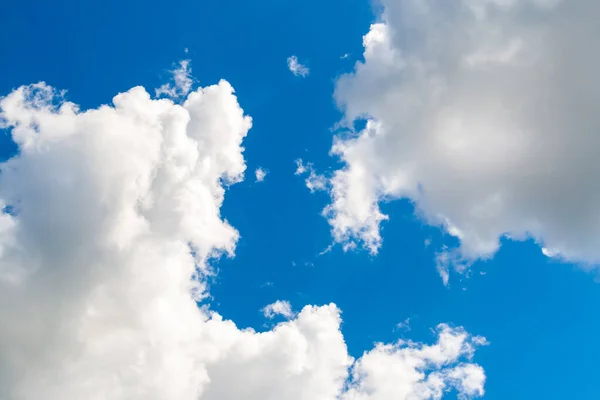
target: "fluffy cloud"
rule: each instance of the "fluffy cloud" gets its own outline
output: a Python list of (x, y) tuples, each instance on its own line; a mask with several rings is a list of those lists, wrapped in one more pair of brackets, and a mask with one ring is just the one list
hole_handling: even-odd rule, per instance
[(346, 164), (330, 178), (332, 202), (326, 211), (336, 241), (362, 244), (375, 254), (381, 245), (380, 224), (388, 218), (380, 211), (379, 202), (409, 197), (426, 222), (440, 226), (460, 240), (459, 251), (443, 256), (464, 264), (496, 253), (502, 235), (517, 240), (532, 238), (547, 247), (545, 254), (585, 263), (600, 262), (600, 188), (595, 177), (600, 169), (599, 143), (600, 117), (596, 109), (600, 101), (600, 52), (589, 40), (600, 35), (600, 26), (594, 17), (600, 14), (600, 3), (592, 0), (565, 1), (555, 0), (461, 0), (441, 3), (433, 0), (382, 0), (384, 9), (379, 23), (373, 24), (364, 38), (364, 61), (356, 64), (354, 72), (338, 79), (334, 95), (350, 127), (355, 120), (367, 118), (366, 127), (355, 135), (335, 138), (332, 152)]
[(255, 170), (255, 174), (256, 182), (263, 182), (268, 172), (264, 169), (259, 167)]
[(233, 254), (238, 234), (218, 213), (224, 196), (223, 182), (234, 183), (242, 179), (245, 168), (241, 144), (251, 125), (251, 119), (244, 115), (227, 81), (191, 92), (181, 106), (167, 99), (155, 100), (140, 86), (114, 97), (113, 105), (80, 112), (75, 104), (64, 101), (56, 91), (43, 83), (19, 88), (0, 101), (2, 123), (12, 129), (12, 137), (19, 147), (19, 154), (0, 166), (0, 199), (11, 211), (0, 216), (0, 370), (0, 398), (13, 399), (173, 399), (194, 399), (206, 376), (198, 355), (205, 353), (202, 337), (206, 330), (206, 316), (199, 312), (195, 301), (205, 294), (202, 276), (210, 272), (206, 260), (221, 253)]
[(379, 344), (372, 350), (364, 354), (354, 365), (348, 389), (342, 398), (346, 400), (427, 399), (440, 399), (450, 387), (455, 387), (464, 398), (484, 395), (485, 373), (479, 365), (456, 362), (462, 357), (470, 358), (476, 345), (485, 343), (483, 338), (478, 337), (472, 338), (462, 330), (455, 330), (443, 324), (438, 327), (439, 339), (435, 345), (419, 345), (403, 342), (395, 344)]
[(297, 56), (293, 55), (289, 57), (288, 56), (287, 63), (288, 67), (291, 72), (296, 76), (306, 77), (309, 73), (309, 68), (299, 62)]
[[(480, 341), (460, 329), (440, 328), (438, 345), (393, 344), (380, 345), (353, 364), (340, 331), (340, 312), (335, 305), (304, 307), (298, 315), (264, 333), (241, 328), (196, 303), (206, 295), (205, 276), (211, 273), (210, 260), (223, 254), (233, 254), (238, 234), (219, 214), (226, 186), (242, 180), (245, 169), (242, 142), (251, 126), (251, 117), (245, 116), (228, 82), (191, 91), (179, 105), (168, 99), (154, 99), (140, 86), (114, 97), (112, 104), (84, 111), (63, 98), (63, 94), (42, 83), (21, 87), (0, 100), (0, 120), (18, 145), (18, 154), (0, 165), (0, 398), (10, 400), (113, 400), (341, 399), (378, 399), (394, 388), (401, 398), (429, 399), (452, 387), (465, 395), (480, 395), (485, 377), (480, 367), (470, 361), (472, 350)], [(377, 358), (395, 369), (383, 372), (372, 360)], [(291, 305), (272, 308), (272, 312), (291, 312)]]
[(264, 316), (270, 319), (274, 318), (277, 314), (287, 318), (291, 318), (294, 316), (294, 312), (292, 310), (291, 304), (287, 301), (278, 300), (274, 303), (270, 304), (263, 308), (263, 312)]

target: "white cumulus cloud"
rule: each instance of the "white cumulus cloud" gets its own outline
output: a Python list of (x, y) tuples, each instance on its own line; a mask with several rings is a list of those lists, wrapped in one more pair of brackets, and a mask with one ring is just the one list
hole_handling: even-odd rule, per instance
[(437, 399), (442, 392), (453, 388), (466, 396), (482, 394), (485, 374), (471, 359), (472, 351), (481, 341), (458, 328), (440, 327), (436, 345), (400, 343), (378, 346), (355, 361), (349, 356), (340, 328), (340, 310), (334, 305), (306, 306), (294, 317), (289, 304), (271, 307), (273, 312), (288, 313), (292, 318), (263, 333), (241, 328), (197, 303), (207, 294), (204, 276), (211, 273), (210, 260), (223, 254), (233, 255), (239, 233), (219, 215), (227, 185), (242, 181), (245, 169), (242, 142), (251, 126), (251, 117), (245, 116), (230, 85), (223, 81), (188, 93), (179, 105), (168, 99), (153, 99), (142, 86), (114, 96), (112, 104), (83, 111), (45, 83), (20, 87), (0, 100), (0, 120), (18, 146), (18, 153), (0, 167), (0, 398), (10, 400), (173, 400), (296, 399), (301, 400), (378, 399), (391, 394), (399, 399)]
[(299, 62), (297, 56), (293, 55), (289, 57), (288, 56), (287, 63), (288, 67), (291, 72), (296, 76), (306, 77), (310, 73), (309, 68)]
[(383, 0), (380, 19), (364, 37), (364, 61), (356, 63), (355, 70), (336, 81), (335, 99), (345, 114), (345, 123), (367, 118), (366, 127), (352, 136), (337, 137), (331, 150), (345, 165), (330, 177), (332, 204), (325, 210), (337, 242), (361, 244), (375, 254), (381, 245), (380, 224), (388, 218), (380, 211), (379, 202), (402, 198), (412, 199), (419, 214), (430, 224), (442, 226), (460, 241), (460, 249), (452, 256), (460, 265), (495, 254), (500, 238), (505, 235), (517, 240), (532, 238), (564, 259), (589, 263), (600, 262), (600, 186), (596, 177), (600, 167), (600, 114), (596, 111), (600, 100), (600, 48), (590, 45), (590, 39), (600, 36), (596, 15), (600, 15), (600, 3), (593, 0), (566, 1), (552, 0), (458, 0), (442, 4), (433, 0)]
[(400, 341), (395, 344), (377, 344), (374, 349), (366, 353), (354, 364), (347, 392), (342, 396), (342, 400), (439, 399), (451, 388), (457, 389), (463, 398), (482, 396), (484, 392), (485, 372), (477, 364), (458, 362), (462, 358), (470, 359), (475, 348), (482, 339), (478, 337), (473, 338), (461, 329), (456, 330), (442, 324), (437, 327), (439, 338), (435, 345), (422, 345)]
[(12, 208), (12, 214), (0, 213), (0, 385), (0, 399), (193, 399), (207, 379), (201, 354), (208, 352), (203, 336), (207, 334), (206, 315), (199, 311), (195, 302), (206, 294), (202, 276), (209, 272), (207, 260), (222, 253), (233, 253), (239, 233), (219, 216), (224, 194), (223, 182), (234, 183), (242, 179), (245, 168), (241, 144), (251, 125), (250, 118), (244, 115), (227, 81), (192, 92), (181, 106), (167, 99), (155, 100), (140, 86), (114, 97), (113, 104), (81, 112), (75, 104), (63, 100), (58, 92), (43, 83), (19, 88), (0, 101), (0, 118), (19, 147), (18, 154), (0, 166), (0, 200)]

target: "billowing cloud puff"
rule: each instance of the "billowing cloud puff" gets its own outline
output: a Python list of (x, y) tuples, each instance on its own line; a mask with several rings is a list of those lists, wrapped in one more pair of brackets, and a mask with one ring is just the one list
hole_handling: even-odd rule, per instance
[(153, 100), (141, 86), (115, 96), (112, 105), (81, 112), (44, 83), (19, 88), (0, 101), (2, 123), (12, 129), (12, 135), (20, 153), (0, 166), (0, 199), (9, 209), (0, 216), (0, 357), (0, 398), (13, 399), (108, 399), (178, 399), (194, 398), (205, 378), (199, 364), (206, 317), (198, 311), (196, 302), (205, 292), (201, 276), (208, 272), (207, 259), (223, 252), (233, 254), (238, 234), (218, 213), (225, 193), (221, 183), (241, 180), (245, 169), (241, 144), (252, 123), (239, 106), (231, 86), (226, 81), (191, 93), (181, 106), (169, 100)]
[[(344, 399), (378, 399), (396, 386), (397, 398), (423, 399), (438, 398), (441, 391), (453, 388), (466, 395), (480, 395), (485, 377), (480, 367), (470, 361), (472, 350), (481, 341), (459, 329), (440, 328), (438, 345), (395, 344), (378, 346), (355, 363), (348, 354), (340, 328), (340, 312), (335, 305), (305, 307), (292, 318), (263, 333), (241, 328), (196, 303), (206, 295), (205, 276), (211, 273), (210, 260), (222, 254), (233, 255), (238, 234), (220, 215), (225, 186), (242, 180), (245, 169), (242, 142), (251, 126), (251, 119), (244, 115), (228, 82), (191, 91), (178, 105), (170, 99), (154, 99), (140, 86), (115, 96), (111, 105), (83, 111), (63, 98), (63, 94), (42, 83), (18, 88), (0, 100), (0, 120), (18, 146), (18, 153), (0, 166), (0, 398), (10, 400), (111, 400)], [(372, 361), (376, 357), (394, 367), (383, 373)]]
[(458, 359), (465, 356), (470, 357), (476, 345), (485, 344), (485, 339), (478, 337), (473, 338), (463, 331), (453, 329), (443, 324), (438, 326), (439, 340), (435, 345), (418, 345), (402, 342), (391, 345), (378, 344), (374, 349), (364, 354), (353, 366), (352, 377), (347, 390), (343, 397), (344, 400), (428, 399), (440, 399), (449, 387), (455, 387), (464, 398), (483, 395), (485, 376), (483, 369), (477, 365), (465, 363), (456, 364)]
[(428, 0), (384, 0), (380, 23), (373, 24), (364, 38), (364, 61), (356, 64), (355, 71), (338, 79), (335, 96), (348, 124), (366, 117), (366, 127), (355, 135), (336, 138), (332, 150), (346, 165), (330, 178), (332, 202), (325, 212), (332, 226), (334, 238), (341, 243), (360, 243), (375, 254), (381, 245), (380, 224), (388, 218), (379, 209), (380, 202), (406, 197), (414, 202), (418, 213), (430, 224), (444, 226), (449, 233), (460, 239), (460, 250), (451, 256), (461, 263), (491, 256), (498, 250), (499, 238), (505, 235), (517, 240), (533, 238), (545, 247), (545, 254), (586, 263), (600, 262), (600, 187), (596, 178), (600, 167), (600, 114), (596, 111), (600, 100), (600, 50), (589, 42), (600, 34), (596, 16), (600, 14), (600, 3), (592, 0), (563, 1), (555, 0), (462, 0), (447, 2)]

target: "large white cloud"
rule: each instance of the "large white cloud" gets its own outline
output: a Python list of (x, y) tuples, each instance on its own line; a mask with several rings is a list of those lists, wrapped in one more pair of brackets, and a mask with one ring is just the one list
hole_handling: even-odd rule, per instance
[(461, 0), (445, 2), (430, 0), (382, 0), (383, 12), (379, 23), (373, 24), (364, 38), (364, 62), (358, 62), (353, 73), (342, 76), (337, 82), (335, 98), (344, 111), (347, 123), (363, 118), (369, 119), (366, 128), (353, 136), (336, 138), (332, 151), (346, 164), (329, 179), (332, 204), (325, 210), (337, 242), (360, 243), (375, 253), (381, 245), (380, 223), (387, 218), (379, 209), (380, 202), (400, 198), (410, 198), (428, 223), (441, 225), (460, 240), (460, 251), (451, 257), (462, 263), (491, 256), (498, 250), (500, 236), (506, 235), (518, 240), (531, 237), (547, 248), (544, 253), (585, 263), (600, 262), (600, 188), (597, 177), (600, 166), (600, 114), (596, 111), (600, 102), (600, 48), (593, 43), (600, 34), (600, 3), (593, 0)]
[(224, 194), (222, 183), (240, 181), (245, 169), (241, 143), (252, 123), (238, 105), (231, 86), (226, 81), (191, 93), (181, 106), (168, 99), (153, 100), (141, 86), (113, 98), (113, 105), (80, 112), (74, 104), (62, 100), (59, 93), (43, 83), (19, 88), (0, 101), (2, 122), (10, 128), (20, 153), (1, 166), (0, 199), (11, 208), (11, 215), (3, 213), (0, 243), (0, 381), (0, 397), (9, 399), (144, 398), (150, 399), (193, 398), (203, 378), (198, 369), (204, 323), (191, 293), (198, 299), (205, 292), (200, 276), (208, 272), (207, 259), (221, 252), (233, 253), (238, 233), (218, 215)]
[[(241, 181), (245, 170), (242, 142), (252, 123), (243, 113), (230, 85), (223, 80), (217, 85), (201, 88), (186, 95), (180, 105), (169, 99), (154, 99), (140, 86), (114, 97), (113, 104), (85, 111), (64, 100), (62, 94), (42, 83), (19, 88), (0, 100), (0, 120), (18, 145), (18, 154), (0, 166), (0, 367), (0, 398), (10, 400), (121, 400), (334, 399), (379, 398), (377, 393), (390, 393), (386, 386), (395, 386), (401, 398), (421, 399), (438, 398), (438, 394), (421, 391), (435, 383), (435, 390), (454, 387), (466, 395), (479, 395), (485, 378), (481, 368), (469, 361), (473, 348), (481, 341), (459, 329), (441, 328), (437, 346), (398, 344), (377, 347), (354, 364), (350, 391), (344, 391), (353, 361), (349, 356), (340, 329), (340, 312), (335, 305), (305, 307), (299, 314), (287, 313), (289, 320), (264, 333), (241, 329), (196, 303), (206, 294), (205, 277), (211, 273), (210, 260), (224, 253), (233, 254), (238, 234), (220, 215), (225, 185)], [(405, 365), (383, 375), (370, 360), (377, 356), (392, 365)]]

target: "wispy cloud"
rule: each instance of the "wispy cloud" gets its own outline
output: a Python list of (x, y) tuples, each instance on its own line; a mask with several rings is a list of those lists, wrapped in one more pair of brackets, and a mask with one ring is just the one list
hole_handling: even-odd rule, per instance
[(287, 59), (288, 68), (295, 76), (299, 76), (304, 77), (308, 76), (310, 71), (309, 68), (299, 62), (297, 56), (293, 55)]
[(183, 60), (179, 62), (179, 67), (171, 71), (173, 78), (173, 82), (164, 84), (157, 89), (155, 89), (155, 94), (157, 97), (164, 96), (172, 98), (179, 98), (187, 95), (192, 89), (193, 80), (191, 74), (190, 60)]
[(317, 191), (322, 191), (327, 189), (328, 179), (323, 175), (317, 174), (314, 168), (312, 163), (304, 163), (302, 159), (297, 159), (295, 162), (297, 166), (295, 173), (295, 175), (302, 175), (308, 172), (308, 176), (305, 180), (305, 183), (309, 190), (313, 193)]

